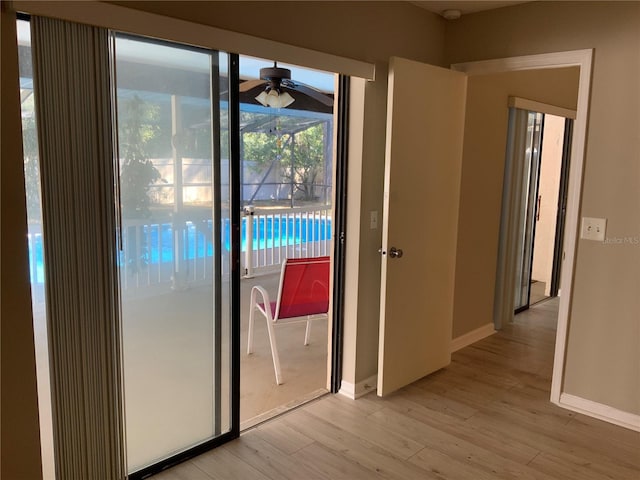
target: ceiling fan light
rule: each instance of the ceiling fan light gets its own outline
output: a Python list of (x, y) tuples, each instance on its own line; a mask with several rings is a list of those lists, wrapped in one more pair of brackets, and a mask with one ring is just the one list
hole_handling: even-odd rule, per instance
[(285, 91), (280, 94), (278, 98), (278, 103), (281, 105), (277, 108), (285, 108), (292, 104), (295, 100), (289, 93)]
[(260, 93), (255, 99), (261, 104), (266, 107), (279, 108), (285, 108), (293, 103), (295, 100), (287, 91), (280, 92), (278, 88), (272, 88), (267, 87), (268, 89)]
[(269, 96), (266, 91), (262, 91), (255, 99), (261, 104), (266, 107), (269, 106), (269, 100), (270, 102)]

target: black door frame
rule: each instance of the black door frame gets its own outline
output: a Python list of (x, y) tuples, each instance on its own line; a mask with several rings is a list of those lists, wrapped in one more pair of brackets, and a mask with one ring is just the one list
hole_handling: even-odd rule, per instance
[(565, 124), (560, 181), (557, 212), (553, 262), (552, 278), (550, 288), (550, 297), (557, 297), (560, 289), (560, 278), (564, 252), (563, 248), (568, 189), (569, 173), (571, 153), (571, 144), (573, 132), (573, 120), (569, 118), (565, 118)]
[[(154, 464), (128, 474), (128, 480), (142, 480), (215, 448), (239, 437), (240, 431), (240, 252), (241, 245), (240, 206), (240, 106), (238, 89), (229, 88), (228, 116), (229, 122), (229, 157), (230, 219), (231, 274), (230, 278), (231, 352), (230, 365), (231, 369), (230, 400), (230, 431), (220, 434), (221, 409), (221, 391), (220, 372), (216, 375), (214, 416), (215, 420), (214, 431), (215, 437), (160, 461)], [(221, 365), (221, 333), (222, 303), (221, 286), (217, 284), (214, 291), (216, 312), (214, 325), (215, 357), (215, 365)], [(183, 46), (186, 48), (208, 53), (212, 58), (212, 77), (211, 94), (213, 114), (219, 113), (219, 80), (216, 76), (219, 71), (217, 55), (219, 51), (195, 47)], [(213, 118), (212, 122), (213, 150), (213, 181), (221, 181), (220, 130), (219, 118)], [(228, 53), (228, 85), (239, 85), (239, 55)], [(220, 219), (221, 209), (220, 188), (214, 188), (214, 216)], [(143, 36), (122, 34), (127, 37), (169, 45), (184, 46), (177, 42), (149, 39)], [(214, 227), (213, 240), (218, 247), (217, 252), (221, 252), (220, 232), (220, 222), (213, 222), (218, 225)], [(221, 273), (221, 260), (218, 255), (214, 259), (214, 270), (216, 274)]]
[(336, 189), (334, 211), (335, 215), (334, 224), (334, 267), (333, 291), (332, 350), (331, 393), (337, 393), (340, 389), (342, 378), (344, 311), (346, 248), (347, 200), (348, 152), (349, 91), (350, 77), (340, 74), (338, 84), (337, 121), (337, 136), (336, 183)]

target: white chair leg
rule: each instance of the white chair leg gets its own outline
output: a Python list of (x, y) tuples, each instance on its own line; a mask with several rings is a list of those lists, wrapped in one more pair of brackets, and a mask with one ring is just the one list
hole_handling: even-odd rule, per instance
[(276, 382), (279, 386), (283, 383), (279, 358), (273, 323), (271, 319), (267, 317), (267, 324), (268, 332), (274, 367), (275, 372)]
[(305, 337), (304, 344), (305, 346), (309, 345), (310, 334), (311, 326), (311, 321), (309, 320), (307, 320), (306, 325)]
[(247, 356), (253, 352), (253, 342), (254, 326), (254, 322), (256, 306), (256, 291), (252, 290), (250, 300), (249, 322), (248, 331)]

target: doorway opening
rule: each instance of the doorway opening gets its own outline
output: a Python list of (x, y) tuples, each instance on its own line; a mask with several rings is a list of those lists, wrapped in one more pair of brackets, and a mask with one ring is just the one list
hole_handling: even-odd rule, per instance
[[(241, 348), (240, 427), (245, 429), (328, 392), (330, 375), (329, 364), (331, 315), (320, 315), (310, 323), (309, 342), (305, 344), (306, 322), (293, 323), (269, 330), (267, 319), (251, 301), (253, 291), (258, 303), (277, 303), (281, 282), (281, 266), (289, 259), (311, 259), (331, 257), (333, 248), (333, 192), (335, 138), (334, 109), (336, 74), (240, 55), (240, 125), (242, 232), (240, 312)], [(253, 308), (255, 317), (251, 334), (253, 340), (250, 354), (248, 346), (250, 331), (249, 317)], [(276, 376), (275, 357), (279, 358), (280, 374)], [(326, 300), (332, 295), (327, 277)], [(263, 299), (260, 287), (266, 291), (268, 299)]]
[[(593, 49), (579, 50), (457, 64), (453, 68), (474, 76), (482, 76), (507, 72), (528, 72), (540, 69), (559, 72), (566, 68), (577, 68), (577, 78), (572, 82), (575, 87), (575, 105), (570, 161), (570, 169), (567, 182), (567, 196), (562, 260), (561, 281), (562, 291), (558, 303), (557, 329), (551, 386), (551, 402), (565, 408), (585, 413), (585, 409), (580, 407), (572, 396), (563, 391), (564, 373), (569, 326), (569, 312), (573, 289), (573, 277), (577, 247), (577, 238), (587, 132), (587, 121), (589, 114), (589, 94), (592, 71)], [(493, 323), (496, 329), (501, 329), (503, 324), (513, 319), (512, 283), (507, 275), (509, 265), (513, 257), (513, 247), (510, 230), (501, 225), (499, 235), (499, 242), (493, 310)], [(551, 81), (536, 82), (545, 92), (552, 92), (555, 86)], [(595, 417), (602, 418), (597, 412), (592, 412)]]

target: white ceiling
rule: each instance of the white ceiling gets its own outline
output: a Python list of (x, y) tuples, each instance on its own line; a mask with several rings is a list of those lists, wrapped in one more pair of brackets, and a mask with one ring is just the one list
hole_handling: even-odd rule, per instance
[(487, 1), (479, 0), (475, 1), (461, 0), (459, 1), (453, 0), (447, 1), (411, 1), (410, 3), (437, 14), (442, 14), (443, 11), (448, 10), (459, 10), (463, 15), (476, 12), (504, 7), (523, 3), (527, 3), (527, 1), (503, 1), (499, 0), (491, 1)]

